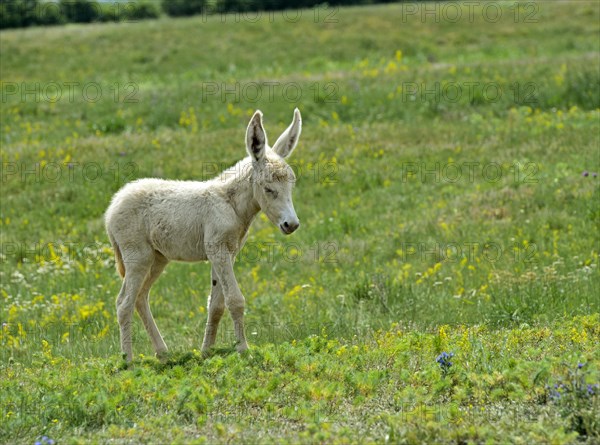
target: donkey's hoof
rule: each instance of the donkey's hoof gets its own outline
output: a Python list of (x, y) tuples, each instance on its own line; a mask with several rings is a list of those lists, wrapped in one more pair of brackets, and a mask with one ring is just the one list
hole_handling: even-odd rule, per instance
[(168, 357), (169, 357), (168, 351), (160, 351), (162, 352), (157, 352), (155, 355), (158, 360), (162, 363), (166, 363), (168, 361)]

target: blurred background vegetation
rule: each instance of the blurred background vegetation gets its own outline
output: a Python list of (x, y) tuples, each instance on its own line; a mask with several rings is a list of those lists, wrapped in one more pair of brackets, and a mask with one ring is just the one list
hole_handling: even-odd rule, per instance
[[(321, 0), (294, 0), (290, 1), (278, 0), (173, 0), (149, 1), (110, 1), (70, 0), (51, 1), (29, 0), (0, 0), (0, 29), (26, 27), (38, 25), (58, 25), (70, 23), (115, 22), (158, 18), (162, 14), (175, 17), (222, 13), (266, 11), (305, 8), (310, 8), (325, 3)], [(391, 0), (329, 0), (328, 4), (332, 6), (353, 5), (363, 5), (398, 2)]]

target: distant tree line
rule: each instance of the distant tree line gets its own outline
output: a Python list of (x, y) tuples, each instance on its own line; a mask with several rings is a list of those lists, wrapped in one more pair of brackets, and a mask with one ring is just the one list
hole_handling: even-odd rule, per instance
[(51, 1), (29, 0), (0, 0), (0, 29), (25, 27), (37, 25), (58, 25), (72, 22), (77, 23), (106, 22), (131, 21), (159, 17), (160, 11), (156, 4), (148, 2), (102, 2), (86, 0), (69, 0)]
[(220, 13), (270, 11), (289, 9), (309, 8), (326, 3), (331, 6), (375, 4), (376, 3), (390, 3), (401, 0), (247, 0), (163, 0), (159, 3), (151, 0), (143, 1), (111, 1), (101, 2), (93, 0), (0, 0), (0, 29), (25, 27), (37, 25), (56, 25), (68, 23), (112, 22), (127, 21), (133, 21), (159, 17), (162, 12), (172, 17)]
[(356, 5), (363, 5), (381, 3), (392, 3), (401, 1), (403, 0), (213, 0), (162, 0), (161, 5), (164, 12), (171, 16), (184, 16), (211, 13), (246, 12), (269, 11), (291, 9), (311, 8), (320, 5), (327, 4), (331, 6)]

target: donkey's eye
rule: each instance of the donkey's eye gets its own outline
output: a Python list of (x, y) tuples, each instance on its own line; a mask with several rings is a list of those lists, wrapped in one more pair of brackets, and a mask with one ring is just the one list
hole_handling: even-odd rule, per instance
[(270, 195), (274, 198), (278, 197), (277, 196), (277, 192), (274, 190), (268, 187), (265, 187), (264, 189), (266, 193)]

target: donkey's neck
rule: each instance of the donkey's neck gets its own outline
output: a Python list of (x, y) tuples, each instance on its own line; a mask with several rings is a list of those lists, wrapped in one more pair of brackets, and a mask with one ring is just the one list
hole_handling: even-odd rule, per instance
[(230, 204), (239, 218), (247, 228), (260, 210), (260, 206), (254, 198), (252, 182), (252, 172), (253, 168), (251, 159), (249, 157), (242, 160), (232, 167), (224, 171), (217, 180), (221, 181), (223, 185), (223, 190), (226, 199)]

